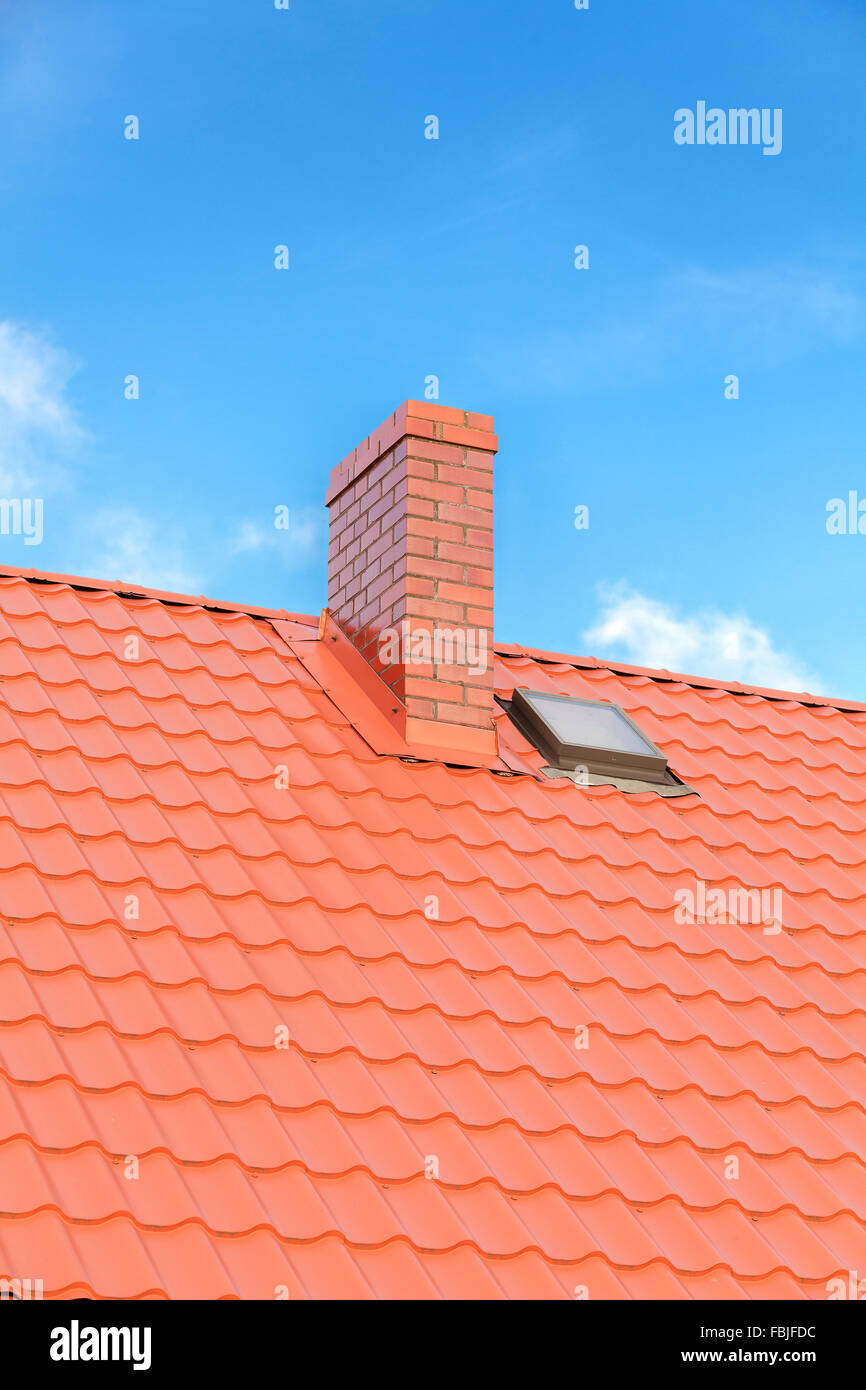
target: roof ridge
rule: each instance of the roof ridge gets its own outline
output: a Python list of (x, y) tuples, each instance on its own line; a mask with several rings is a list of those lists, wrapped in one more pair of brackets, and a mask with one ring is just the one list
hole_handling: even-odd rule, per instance
[(498, 655), (507, 657), (522, 656), (533, 662), (568, 665), (575, 668), (606, 670), (616, 674), (642, 676), (652, 681), (687, 685), (696, 688), (715, 689), (727, 693), (795, 703), (808, 706), (828, 707), (844, 712), (866, 712), (866, 703), (847, 699), (817, 696), (807, 692), (795, 692), (745, 684), (737, 681), (673, 672), (665, 668), (649, 668), (609, 659), (604, 660), (593, 657), (547, 651), (518, 644), (495, 642), (494, 649)]
[(150, 588), (131, 581), (111, 581), (4, 565), (0, 565), (0, 578), (19, 578), (34, 584), (56, 584), (75, 589), (112, 593), (120, 597), (143, 598), (169, 604), (245, 614), (254, 618), (289, 620), (299, 621), (315, 625), (319, 620), (312, 616), (269, 607), (209, 598), (203, 595), (192, 595)]
[[(617, 661), (550, 651), (518, 644), (501, 643), (494, 639), (494, 652), (501, 656), (522, 656), (534, 662), (569, 665), (574, 668), (608, 670), (616, 674), (641, 676), (654, 681), (688, 685), (694, 688), (715, 689), (733, 694), (794, 703), (806, 706), (831, 708), (843, 712), (866, 712), (866, 702), (782, 690), (670, 671), (665, 668), (648, 668)], [(35, 584), (64, 584), (72, 588), (111, 592), (121, 597), (145, 598), (164, 603), (203, 608), (207, 610), (242, 613), (254, 618), (288, 620), (317, 625), (319, 620), (315, 616), (266, 607), (154, 589), (131, 582), (102, 580), (0, 564), (0, 578), (19, 578)]]

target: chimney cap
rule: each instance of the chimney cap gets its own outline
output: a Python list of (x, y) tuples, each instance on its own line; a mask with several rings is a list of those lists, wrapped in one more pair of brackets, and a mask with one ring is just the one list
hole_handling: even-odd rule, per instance
[(437, 402), (421, 402), (407, 399), (375, 430), (364, 439), (332, 470), (325, 500), (328, 506), (384, 453), (402, 439), (408, 437), (432, 440), (496, 453), (498, 445), (492, 416), (441, 405)]

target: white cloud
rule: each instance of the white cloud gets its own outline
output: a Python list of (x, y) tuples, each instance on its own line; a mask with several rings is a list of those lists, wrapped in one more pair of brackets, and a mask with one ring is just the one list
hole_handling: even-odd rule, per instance
[(63, 461), (85, 437), (67, 395), (68, 384), (78, 365), (68, 353), (56, 347), (43, 335), (11, 321), (0, 321), (0, 490), (5, 495), (48, 491), (59, 484), (63, 475)]
[(722, 272), (695, 267), (687, 268), (673, 282), (678, 312), (685, 314), (687, 304), (695, 305), (695, 321), (703, 331), (714, 332), (720, 340), (726, 333), (742, 335), (747, 350), (783, 359), (810, 345), (814, 338), (843, 344), (862, 330), (864, 315), (862, 289), (839, 273), (808, 265), (780, 263), (756, 268)]
[[(487, 370), (500, 380), (507, 377), (534, 394), (584, 392), (682, 376), (695, 364), (724, 361), (732, 372), (775, 367), (824, 345), (843, 346), (862, 338), (866, 324), (866, 292), (861, 277), (842, 266), (832, 268), (782, 261), (722, 272), (691, 265), (634, 288), (626, 303), (611, 301), (603, 310), (589, 311), (578, 328), (555, 326), (533, 334), (480, 341), (477, 346)], [(576, 277), (589, 272), (572, 271)]]
[[(68, 385), (79, 364), (44, 333), (10, 320), (0, 320), (0, 498), (43, 498), (62, 487), (74, 496), (76, 479), (70, 467), (81, 444), (89, 438), (69, 398)], [(62, 567), (93, 577), (181, 593), (200, 594), (208, 583), (204, 571), (216, 562), (214, 548), (202, 534), (194, 535), (177, 524), (159, 521), (130, 505), (103, 505), (76, 526), (74, 552)], [(272, 553), (289, 569), (306, 565), (324, 544), (325, 520), (317, 508), (301, 508), (288, 511), (288, 527), (276, 528), (273, 515), (241, 522), (228, 547), (233, 554)]]
[(267, 551), (278, 554), (284, 563), (291, 568), (300, 568), (309, 562), (317, 552), (324, 537), (324, 516), (317, 508), (288, 509), (288, 525), (281, 527), (276, 526), (278, 507), (274, 517), (264, 521), (247, 519), (242, 521), (230, 542), (230, 548), (233, 554), (253, 553)]
[(625, 582), (601, 589), (601, 609), (593, 625), (582, 636), (592, 653), (632, 664), (783, 690), (819, 692), (822, 680), (794, 657), (777, 649), (768, 633), (741, 614), (727, 614), (715, 609), (703, 610), (691, 616), (680, 616), (672, 607), (631, 589)]
[(82, 555), (80, 570), (92, 577), (113, 581), (118, 580), (151, 588), (186, 594), (200, 594), (204, 587), (201, 576), (188, 562), (188, 544), (178, 528), (165, 528), (132, 507), (108, 507), (100, 510), (92, 517), (88, 529), (95, 544), (92, 561), (86, 564)]
[(254, 552), (266, 548), (272, 544), (272, 539), (270, 535), (259, 523), (249, 520), (244, 520), (240, 525), (230, 544), (231, 553), (241, 553)]

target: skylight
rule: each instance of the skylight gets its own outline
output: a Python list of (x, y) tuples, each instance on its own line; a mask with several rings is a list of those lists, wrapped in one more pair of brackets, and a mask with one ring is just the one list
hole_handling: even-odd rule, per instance
[(510, 713), (520, 729), (558, 769), (571, 771), (582, 766), (589, 774), (610, 775), (626, 779), (660, 783), (667, 779), (667, 758), (641, 731), (632, 719), (617, 704), (515, 689)]

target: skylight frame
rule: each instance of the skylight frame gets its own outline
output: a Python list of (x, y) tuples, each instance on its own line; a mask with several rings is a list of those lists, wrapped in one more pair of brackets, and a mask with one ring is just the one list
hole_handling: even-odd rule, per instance
[[(668, 759), (623, 708), (612, 702), (554, 694), (517, 687), (512, 695), (511, 714), (520, 729), (554, 766), (564, 771), (573, 771), (580, 766), (593, 775), (610, 775), (624, 779), (656, 783), (669, 782)], [(605, 749), (592, 744), (570, 742), (561, 738), (552, 725), (532, 702), (535, 697), (545, 700), (559, 701), (568, 706), (583, 705), (615, 712), (649, 750), (646, 754), (620, 749)]]

